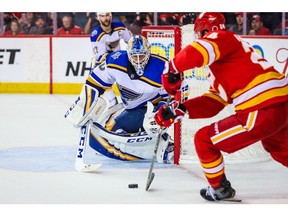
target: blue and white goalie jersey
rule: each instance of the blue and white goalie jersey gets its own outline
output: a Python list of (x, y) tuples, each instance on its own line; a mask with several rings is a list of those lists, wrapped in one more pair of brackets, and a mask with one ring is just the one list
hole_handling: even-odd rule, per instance
[(134, 68), (129, 61), (127, 52), (123, 50), (119, 50), (119, 51), (109, 54), (104, 62), (93, 70), (87, 79), (85, 83), (95, 88), (99, 91), (99, 95), (103, 94), (105, 90), (111, 87), (115, 83), (116, 83), (120, 92), (120, 95), (126, 109), (135, 109), (140, 108), (146, 105), (148, 100), (155, 104), (161, 100), (165, 99), (169, 96), (162, 86), (161, 77), (162, 74), (168, 72), (168, 61), (166, 58), (156, 55), (151, 54), (148, 62), (145, 68), (143, 76), (138, 76), (135, 72)]

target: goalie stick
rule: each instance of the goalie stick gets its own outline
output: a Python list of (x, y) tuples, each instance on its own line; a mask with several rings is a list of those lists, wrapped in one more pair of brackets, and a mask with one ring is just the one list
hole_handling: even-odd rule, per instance
[[(92, 123), (93, 125), (93, 121), (91, 118), (87, 123), (82, 126), (81, 127), (81, 133), (77, 151), (75, 164), (75, 168), (77, 171), (86, 172), (92, 172), (98, 170), (102, 165), (102, 163), (96, 164), (87, 164), (84, 162), (86, 147), (87, 143), (89, 143), (90, 130)], [(94, 117), (94, 121), (99, 122), (103, 120), (106, 117), (110, 115), (123, 107), (123, 104), (119, 103), (114, 106), (110, 107), (107, 111), (104, 111), (105, 115), (95, 118)]]
[[(153, 173), (153, 170), (155, 162), (157, 156), (157, 152), (160, 141), (160, 139), (162, 135), (163, 131), (166, 128), (161, 128), (157, 138), (154, 150), (153, 155), (151, 162), (149, 171), (147, 180), (146, 185), (146, 191), (148, 191), (148, 189), (149, 189), (152, 182), (155, 176), (155, 173)], [(166, 106), (168, 106), (169, 103), (171, 99), (171, 98), (170, 94), (166, 102)]]
[(81, 127), (81, 134), (80, 139), (78, 145), (77, 153), (76, 155), (75, 168), (77, 171), (86, 172), (92, 172), (98, 170), (102, 165), (101, 163), (97, 164), (86, 164), (84, 161), (85, 154), (86, 150), (86, 143), (89, 143), (89, 133), (92, 122), (91, 121), (93, 120), (91, 120)]

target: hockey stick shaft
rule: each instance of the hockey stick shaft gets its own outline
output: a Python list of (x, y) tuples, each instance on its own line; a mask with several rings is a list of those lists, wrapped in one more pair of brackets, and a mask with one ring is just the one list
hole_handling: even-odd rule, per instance
[(93, 122), (93, 121), (98, 122), (102, 121), (105, 118), (123, 107), (123, 106), (124, 105), (119, 103), (114, 106), (110, 107), (105, 113), (106, 114), (102, 116), (98, 116), (98, 118), (91, 119), (82, 126), (81, 125), (81, 130), (80, 139), (78, 144), (77, 155), (76, 154), (75, 169), (78, 171), (87, 172), (91, 172), (96, 170), (100, 168), (102, 164), (101, 163), (97, 164), (87, 164), (84, 162), (85, 154), (87, 143), (89, 144), (90, 129), (91, 129)]
[[(146, 185), (146, 191), (148, 190), (154, 178), (155, 174), (154, 175), (153, 170), (155, 162), (157, 156), (157, 152), (159, 145), (160, 141), (163, 131), (166, 128), (161, 128), (157, 137), (157, 138), (154, 150), (153, 155), (151, 162), (149, 171), (147, 180)], [(168, 106), (169, 103), (171, 99), (171, 98), (170, 94), (166, 102), (166, 106)]]
[(81, 127), (81, 131), (80, 138), (78, 145), (75, 163), (75, 168), (77, 171), (88, 172), (94, 171), (100, 168), (102, 164), (85, 164), (84, 159), (86, 150), (86, 146), (88, 142), (89, 144), (89, 135), (90, 131), (91, 123), (89, 120), (86, 124)]
[(86, 124), (82, 126), (80, 130), (81, 130), (80, 139), (78, 145), (77, 153), (76, 158), (76, 163), (77, 161), (81, 162), (84, 162), (84, 158), (86, 147), (86, 142), (88, 142), (88, 135), (90, 127), (90, 122), (87, 122)]
[(153, 173), (152, 173), (154, 166), (157, 155), (157, 151), (159, 146), (161, 136), (164, 129), (162, 127), (158, 135), (156, 143), (153, 154), (152, 160), (150, 166), (149, 172), (148, 174), (148, 178), (146, 184), (146, 191), (148, 190), (154, 178), (155, 174)]

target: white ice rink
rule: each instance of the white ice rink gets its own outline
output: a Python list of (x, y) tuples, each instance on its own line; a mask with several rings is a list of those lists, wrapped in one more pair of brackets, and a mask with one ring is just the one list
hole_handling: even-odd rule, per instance
[[(232, 186), (236, 189), (238, 198), (242, 199), (242, 203), (238, 204), (224, 203), (211, 203), (202, 199), (199, 194), (199, 190), (208, 185), (198, 165), (155, 165), (155, 178), (148, 193), (145, 188), (150, 162), (123, 162), (97, 156), (88, 148), (88, 160), (103, 163), (99, 171), (94, 173), (82, 173), (74, 171), (74, 163), (79, 131), (66, 121), (63, 116), (76, 97), (71, 95), (32, 95), (0, 94), (0, 204), (98, 204), (88, 208), (96, 215), (97, 209), (106, 209), (111, 212), (118, 208), (117, 214), (123, 213), (141, 215), (142, 213), (155, 215), (151, 209), (150, 204), (158, 209), (167, 215), (180, 209), (190, 215), (195, 215), (195, 209), (206, 212), (197, 214), (201, 215), (207, 213), (214, 215), (213, 210), (220, 206), (220, 215), (226, 214), (233, 215), (241, 210), (253, 208), (265, 210), (275, 213), (279, 208), (284, 210), (286, 216), (288, 208), (288, 169), (272, 160), (267, 162), (241, 165), (226, 165), (226, 177), (232, 182)], [(127, 205), (117, 205), (109, 210), (109, 206), (100, 204), (146, 204), (140, 206), (141, 211), (133, 205), (133, 211), (127, 209)], [(139, 189), (129, 189), (127, 184), (134, 183), (139, 185)], [(72, 210), (74, 205), (68, 205)]]

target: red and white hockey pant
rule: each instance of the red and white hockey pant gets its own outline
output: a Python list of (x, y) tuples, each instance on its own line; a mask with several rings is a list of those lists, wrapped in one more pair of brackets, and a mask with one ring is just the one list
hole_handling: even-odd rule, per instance
[(273, 159), (285, 166), (288, 167), (288, 102), (285, 102), (263, 109), (248, 113), (239, 113), (230, 116), (224, 119), (202, 128), (195, 134), (195, 147), (204, 173), (210, 185), (215, 188), (219, 186), (224, 173), (224, 164), (223, 157), (220, 151), (232, 153), (248, 146), (258, 141), (261, 141), (264, 148), (267, 152), (269, 152)]

